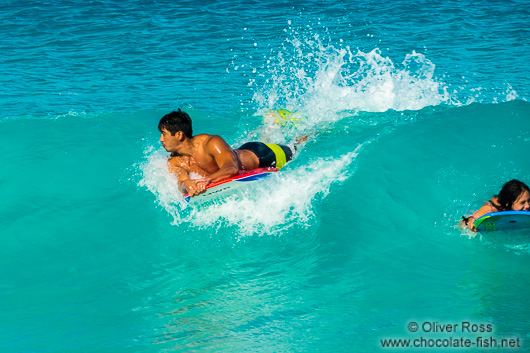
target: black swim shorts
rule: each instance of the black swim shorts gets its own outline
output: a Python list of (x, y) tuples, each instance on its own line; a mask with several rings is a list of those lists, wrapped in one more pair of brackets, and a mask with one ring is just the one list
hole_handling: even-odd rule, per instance
[(248, 142), (237, 149), (242, 150), (248, 150), (254, 153), (258, 157), (259, 161), (259, 167), (261, 168), (274, 167), (279, 169), (283, 167), (287, 162), (291, 160), (293, 156), (293, 152), (288, 146), (282, 145), (272, 144), (268, 144), (260, 142)]

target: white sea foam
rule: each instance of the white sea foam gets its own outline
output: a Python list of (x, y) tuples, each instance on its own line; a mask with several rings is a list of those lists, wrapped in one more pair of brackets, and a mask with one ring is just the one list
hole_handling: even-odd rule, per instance
[(199, 228), (217, 228), (234, 226), (240, 236), (255, 234), (274, 234), (293, 226), (304, 227), (309, 225), (313, 216), (315, 202), (325, 197), (333, 185), (342, 183), (352, 172), (351, 165), (355, 160), (362, 146), (360, 144), (355, 150), (338, 157), (322, 158), (309, 160), (304, 164), (292, 169), (286, 168), (261, 182), (251, 184), (245, 192), (237, 192), (230, 196), (207, 204), (187, 204), (179, 190), (176, 179), (167, 169), (167, 157), (160, 149), (148, 148), (145, 152), (145, 161), (139, 165), (142, 175), (139, 186), (148, 188), (156, 197), (156, 202), (173, 217), (175, 225), (184, 223)]
[(161, 149), (156, 149), (151, 146), (144, 151), (145, 160), (137, 166), (141, 173), (141, 178), (137, 185), (146, 188), (156, 196), (156, 202), (165, 209), (174, 217), (174, 223), (180, 223), (184, 221), (181, 210), (186, 207), (186, 203), (178, 187), (177, 177), (168, 171), (167, 154)]

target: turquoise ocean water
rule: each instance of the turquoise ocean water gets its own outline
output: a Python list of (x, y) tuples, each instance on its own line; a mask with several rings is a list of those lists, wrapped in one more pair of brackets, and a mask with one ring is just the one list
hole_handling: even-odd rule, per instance
[[(424, 332), (423, 322), (491, 324), (494, 332), (452, 333), (453, 337), (519, 338), (525, 352), (530, 344), (530, 240), (528, 232), (476, 236), (455, 226), (462, 214), (479, 206), (513, 177), (530, 183), (530, 88), (530, 6), (527, 1), (395, 1), (336, 3), (317, 1), (52, 1), (4, 0), (0, 6), (0, 198), (0, 352), (164, 352), (175, 351), (234, 352), (382, 352), (381, 338), (447, 338), (447, 333)], [(186, 206), (165, 166), (167, 154), (158, 141), (157, 123), (164, 114), (180, 107), (192, 116), (195, 131), (222, 135), (233, 147), (252, 140), (288, 143), (303, 135), (312, 136), (293, 162), (261, 184), (233, 197), (208, 205)], [(279, 127), (267, 119), (269, 110), (281, 108), (299, 112), (298, 123)], [(420, 324), (419, 332), (409, 332), (410, 321)]]

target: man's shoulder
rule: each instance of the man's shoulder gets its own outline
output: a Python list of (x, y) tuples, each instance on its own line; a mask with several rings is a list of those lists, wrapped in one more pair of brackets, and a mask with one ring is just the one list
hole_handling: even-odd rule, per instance
[(190, 172), (190, 163), (191, 159), (187, 156), (177, 155), (172, 154), (168, 160), (169, 170), (178, 174), (183, 170)]
[(192, 139), (195, 141), (203, 143), (207, 143), (208, 142), (214, 138), (220, 136), (209, 134), (196, 134), (198, 135), (194, 135)]
[(194, 139), (204, 139), (217, 138), (221, 138), (221, 136), (212, 134), (208, 134), (202, 133), (203, 134), (198, 134), (193, 136)]
[(226, 143), (226, 142), (222, 137), (218, 135), (204, 134), (194, 135), (193, 139), (198, 142), (202, 145), (206, 146), (209, 145), (216, 145), (220, 143)]
[(169, 157), (168, 159), (169, 163), (176, 165), (185, 164), (189, 164), (190, 158), (189, 156), (185, 156), (176, 154), (177, 153), (172, 153)]

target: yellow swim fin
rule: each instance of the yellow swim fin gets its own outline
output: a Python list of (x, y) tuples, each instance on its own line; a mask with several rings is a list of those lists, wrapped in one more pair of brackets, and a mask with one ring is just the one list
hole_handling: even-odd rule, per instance
[(301, 115), (296, 112), (292, 112), (288, 110), (284, 109), (279, 109), (277, 110), (272, 110), (268, 113), (268, 117), (271, 118), (273, 124), (283, 127), (287, 125), (296, 125), (295, 123), (296, 121), (301, 120)]

